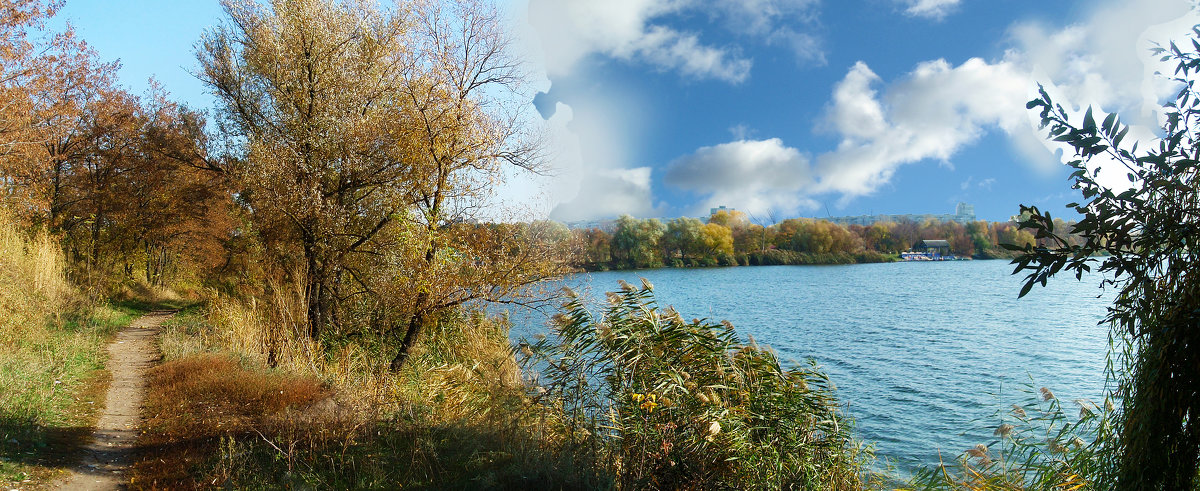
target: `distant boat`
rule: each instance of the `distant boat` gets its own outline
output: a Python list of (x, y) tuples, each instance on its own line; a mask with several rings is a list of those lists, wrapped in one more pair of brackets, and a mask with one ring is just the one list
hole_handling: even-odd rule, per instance
[(948, 261), (971, 260), (969, 257), (962, 257), (951, 255), (942, 255), (935, 252), (927, 252), (905, 251), (900, 254), (900, 256), (902, 261)]

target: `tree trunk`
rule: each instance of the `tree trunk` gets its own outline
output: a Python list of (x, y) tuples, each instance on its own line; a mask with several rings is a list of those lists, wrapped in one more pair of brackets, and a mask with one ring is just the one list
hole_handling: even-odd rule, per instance
[(428, 317), (427, 312), (421, 311), (416, 314), (411, 318), (405, 335), (401, 343), (399, 350), (390, 363), (390, 369), (393, 373), (399, 371), (408, 358), (411, 348), (415, 343), (421, 332)]
[(306, 288), (307, 318), (309, 330), (309, 337), (314, 341), (318, 340), (324, 326), (325, 318), (325, 283), (324, 272), (316, 255), (316, 244), (312, 241), (306, 241), (304, 247), (307, 264), (305, 283)]

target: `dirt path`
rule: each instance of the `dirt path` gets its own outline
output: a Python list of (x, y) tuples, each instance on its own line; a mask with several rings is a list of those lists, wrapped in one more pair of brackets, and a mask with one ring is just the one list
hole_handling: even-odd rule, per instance
[(80, 465), (63, 482), (61, 490), (108, 490), (125, 489), (127, 481), (125, 472), (132, 463), (140, 422), (146, 371), (158, 361), (159, 355), (156, 340), (160, 325), (175, 313), (167, 311), (150, 313), (132, 322), (130, 326), (120, 332), (108, 347), (109, 359), (108, 368), (112, 375), (112, 381), (107, 393), (106, 406), (93, 433), (93, 441), (84, 447), (85, 455)]

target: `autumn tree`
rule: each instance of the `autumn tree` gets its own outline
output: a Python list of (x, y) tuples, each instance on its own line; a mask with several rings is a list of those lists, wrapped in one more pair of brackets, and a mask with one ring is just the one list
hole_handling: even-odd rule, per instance
[(611, 253), (611, 235), (598, 228), (580, 229), (572, 231), (573, 239), (580, 254), (581, 265), (588, 270), (602, 270), (611, 267), (612, 258)]
[(656, 219), (639, 219), (626, 215), (621, 215), (616, 222), (616, 228), (612, 236), (611, 249), (614, 263), (619, 268), (641, 268), (661, 266), (661, 256), (658, 252), (659, 248), (659, 242), (666, 231), (666, 226)]
[(731, 231), (728, 227), (715, 223), (709, 223), (702, 226), (700, 232), (700, 240), (701, 250), (710, 258), (720, 261), (727, 261), (731, 259), (734, 251), (733, 246), (733, 236)]
[(8, 200), (15, 201), (20, 214), (32, 223), (58, 233), (64, 225), (65, 211), (81, 198), (72, 188), (72, 176), (106, 135), (95, 124), (108, 116), (107, 108), (115, 95), (121, 93), (112, 77), (118, 64), (100, 62), (95, 52), (69, 29), (59, 33), (44, 32), (44, 22), (55, 13), (61, 3), (26, 0), (9, 3), (0, 13), (0, 25), (5, 41), (0, 41), (0, 114), (0, 171), (9, 190)]
[[(350, 266), (353, 255), (374, 254), (373, 242), (386, 227), (407, 214), (412, 200), (408, 187), (417, 169), (407, 148), (416, 136), (404, 85), (413, 60), (408, 36), (413, 24), (405, 9), (381, 10), (366, 2), (328, 2), (316, 0), (278, 0), (265, 4), (247, 0), (229, 0), (222, 3), (229, 22), (206, 33), (199, 44), (200, 76), (219, 100), (222, 127), (242, 143), (236, 164), (230, 168), (241, 188), (240, 196), (253, 210), (259, 229), (281, 245), (285, 257), (293, 246), (303, 262), (291, 268), (298, 270), (305, 288), (309, 334), (314, 340), (337, 318), (340, 301), (361, 290), (365, 272)], [(345, 284), (357, 286), (345, 292)]]
[(228, 178), (221, 165), (211, 160), (207, 150), (204, 117), (195, 111), (170, 101), (165, 92), (155, 87), (141, 105), (138, 163), (125, 177), (128, 182), (121, 197), (126, 203), (122, 220), (129, 236), (123, 256), (129, 269), (137, 259), (141, 261), (143, 279), (148, 283), (162, 286), (181, 270), (198, 274), (211, 271), (221, 265), (227, 255), (225, 248), (234, 227)]
[[(408, 320), (395, 326), (403, 335), (392, 369), (400, 368), (420, 333), (443, 312), (473, 300), (498, 301), (512, 296), (516, 291), (564, 272), (570, 256), (549, 252), (555, 244), (542, 240), (543, 233), (558, 234), (545, 225), (530, 228), (525, 246), (529, 253), (506, 256), (506, 261), (518, 257), (523, 263), (515, 269), (503, 264), (484, 265), (484, 271), (465, 270), (449, 277), (437, 272), (456, 267), (447, 252), (464, 246), (449, 225), (476, 219), (495, 185), (509, 172), (541, 172), (546, 168), (541, 131), (530, 123), (525, 65), (515, 54), (512, 37), (503, 29), (500, 15), (494, 6), (478, 0), (417, 0), (411, 52), (404, 70), (401, 91), (405, 118), (416, 126), (403, 148), (413, 171), (406, 190), (413, 206), (405, 218), (413, 230), (418, 253), (412, 275), (403, 277), (412, 292)], [(496, 237), (465, 243), (481, 245), (476, 254), (490, 255), (493, 248), (509, 247), (502, 240), (522, 239), (501, 233)], [(436, 290), (475, 292), (437, 298)]]
[(262, 233), (286, 256), (293, 249), (304, 259), (298, 266), (306, 291), (309, 335), (316, 340), (330, 327), (340, 334), (369, 328), (399, 344), (391, 368), (400, 368), (422, 332), (443, 314), (473, 300), (504, 300), (522, 288), (561, 271), (566, 257), (555, 258), (543, 236), (562, 233), (546, 226), (510, 227), (478, 224), (494, 185), (511, 169), (540, 170), (542, 144), (517, 106), (525, 74), (493, 7), (471, 1), (424, 1), (381, 8), (372, 2), (327, 2), (315, 0), (276, 0), (267, 4), (230, 0), (223, 3), (230, 22), (206, 35), (200, 45), (201, 76), (221, 100), (224, 126), (243, 142), (238, 161), (231, 169)]
[(48, 59), (39, 55), (46, 47), (37, 42), (32, 31), (40, 30), (47, 19), (53, 16), (62, 2), (45, 2), (41, 0), (12, 0), (5, 2), (0, 10), (0, 159), (8, 161), (28, 145), (35, 143), (31, 134), (33, 125), (29, 116), (33, 108), (34, 91), (31, 86), (34, 79), (45, 73), (44, 68)]
[(660, 244), (664, 252), (664, 256), (668, 264), (678, 256), (683, 264), (688, 264), (689, 258), (694, 259), (696, 254), (700, 252), (703, 245), (702, 240), (702, 231), (704, 224), (699, 219), (687, 217), (680, 217), (668, 221), (664, 233), (660, 239)]

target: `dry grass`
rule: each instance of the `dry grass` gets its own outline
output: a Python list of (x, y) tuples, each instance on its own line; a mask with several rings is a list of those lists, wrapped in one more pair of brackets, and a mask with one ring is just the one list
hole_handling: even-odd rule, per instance
[(132, 320), (131, 312), (92, 303), (66, 279), (64, 256), (55, 241), (45, 234), (27, 235), (0, 208), (0, 353), (4, 354), (0, 359), (0, 483), (6, 482), (28, 489), (43, 485), (71, 461), (77, 444), (89, 434), (103, 400), (103, 393), (107, 379), (103, 367), (105, 342), (112, 333)]
[[(273, 294), (242, 300), (213, 296), (204, 308), (187, 310), (166, 325), (160, 342), (166, 360), (236, 359), (251, 370), (241, 375), (220, 377), (235, 386), (196, 385), (184, 394), (166, 395), (172, 386), (163, 385), (150, 388), (162, 400), (194, 401), (205, 391), (207, 399), (218, 399), (227, 391), (257, 391), (237, 388), (236, 383), (252, 387), (271, 384), (253, 379), (283, 373), (309, 380), (321, 380), (330, 395), (310, 409), (288, 410), (269, 415), (275, 407), (262, 407), (269, 416), (255, 420), (246, 413), (218, 412), (211, 422), (179, 419), (179, 425), (222, 430), (202, 436), (204, 451), (193, 451), (187, 461), (142, 462), (136, 482), (164, 477), (170, 467), (191, 469), (184, 474), (156, 479), (173, 487), (224, 484), (235, 487), (267, 488), (304, 485), (322, 488), (375, 488), (416, 487), (453, 488), (603, 488), (593, 471), (570, 457), (570, 449), (549, 430), (551, 418), (528, 400), (508, 339), (507, 323), (477, 315), (450, 316), (428, 331), (403, 371), (393, 374), (386, 370), (391, 351), (365, 342), (323, 349), (304, 337), (302, 292), (293, 286), (272, 288)], [(187, 433), (168, 433), (157, 445), (187, 445), (195, 439)], [(181, 371), (189, 379), (195, 368)], [(200, 411), (203, 406), (191, 405), (189, 411)]]
[(77, 311), (84, 305), (84, 298), (66, 278), (65, 269), (65, 259), (58, 245), (44, 232), (31, 237), (21, 232), (4, 210), (0, 208), (0, 334), (0, 342), (10, 346), (17, 340), (44, 336), (45, 325), (62, 319), (62, 314)]
[[(134, 469), (134, 486), (143, 488), (184, 489), (213, 485), (205, 471), (193, 469), (210, 461), (209, 456), (217, 454), (224, 438), (258, 438), (287, 431), (298, 420), (313, 424), (311, 439), (324, 440), (334, 438), (340, 433), (338, 426), (330, 424), (336, 414), (328, 404), (314, 406), (315, 402), (328, 400), (329, 390), (315, 378), (246, 369), (232, 356), (211, 353), (194, 355), (165, 363), (151, 370), (146, 408), (148, 418), (142, 443), (147, 452)], [(225, 481), (218, 475), (215, 481)]]

